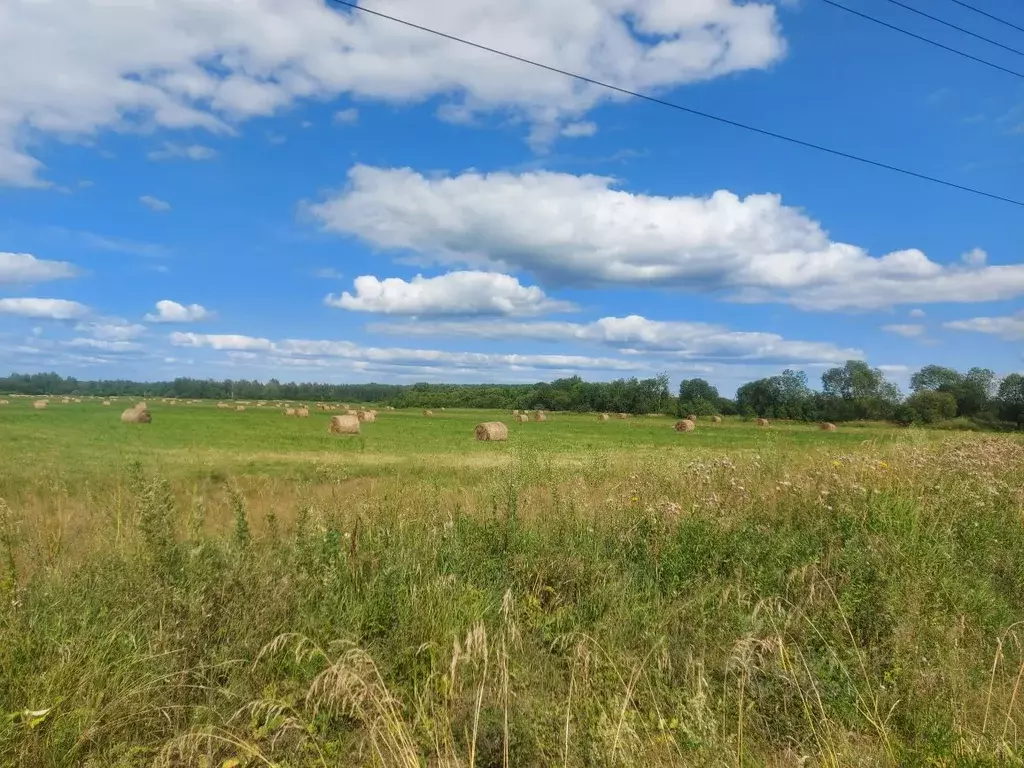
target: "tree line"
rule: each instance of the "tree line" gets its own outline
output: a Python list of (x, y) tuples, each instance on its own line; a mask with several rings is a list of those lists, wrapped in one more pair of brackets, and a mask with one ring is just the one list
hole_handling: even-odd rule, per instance
[(439, 408), (538, 409), (584, 412), (671, 413), (681, 416), (714, 414), (813, 421), (885, 420), (906, 424), (932, 424), (962, 418), (982, 427), (1018, 427), (1024, 423), (1024, 376), (1015, 372), (1000, 380), (990, 369), (972, 368), (965, 372), (928, 364), (910, 377), (910, 394), (906, 395), (879, 370), (862, 361), (851, 361), (823, 372), (820, 389), (811, 389), (805, 372), (792, 370), (743, 384), (732, 399), (722, 397), (714, 386), (700, 378), (682, 380), (676, 397), (670, 393), (667, 374), (645, 379), (632, 378), (590, 383), (577, 376), (532, 384), (337, 384), (179, 378), (166, 382), (137, 382), (125, 380), (84, 381), (54, 373), (16, 374), (0, 379), (0, 392), (30, 395), (165, 397), (193, 399), (297, 400), (387, 404), (399, 408)]

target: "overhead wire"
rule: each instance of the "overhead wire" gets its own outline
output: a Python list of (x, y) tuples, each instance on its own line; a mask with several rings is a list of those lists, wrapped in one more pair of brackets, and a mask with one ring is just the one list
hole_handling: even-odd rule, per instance
[(795, 145), (961, 191), (1024, 208), (1024, 201), (990, 192), (912, 170), (766, 129), (626, 88), (524, 57), (410, 21), (345, 0), (327, 0), (332, 4), (342, 6), (483, 51), (644, 101), (666, 107), (715, 122)]

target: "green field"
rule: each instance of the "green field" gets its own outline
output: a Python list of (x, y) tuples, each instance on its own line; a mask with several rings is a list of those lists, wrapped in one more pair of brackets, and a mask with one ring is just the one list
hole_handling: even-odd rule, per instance
[[(517, 424), (505, 413), (478, 411), (382, 411), (358, 436), (329, 436), (326, 412), (292, 420), (273, 407), (240, 411), (149, 401), (153, 424), (120, 424), (125, 399), (31, 407), (32, 398), (13, 398), (0, 417), (0, 766), (262, 766), (1019, 765), (1024, 736), (1024, 444), (1013, 438), (850, 424), (831, 434), (801, 423), (701, 422), (692, 434), (676, 434), (665, 416), (599, 422), (594, 415), (552, 413), (549, 422)], [(490, 419), (509, 424), (507, 443), (477, 442), (472, 427)]]

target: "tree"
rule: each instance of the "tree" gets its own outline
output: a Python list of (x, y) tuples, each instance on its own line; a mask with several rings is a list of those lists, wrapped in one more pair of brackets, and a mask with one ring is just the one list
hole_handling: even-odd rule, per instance
[(900, 410), (901, 420), (911, 423), (920, 424), (931, 424), (955, 417), (957, 413), (957, 402), (952, 393), (923, 389), (909, 396)]
[(720, 396), (717, 389), (703, 378), (683, 379), (680, 383), (676, 414), (680, 417), (690, 414), (701, 416), (713, 415), (718, 413)]
[(936, 365), (927, 365), (912, 375), (910, 381), (911, 392), (917, 393), (923, 391), (949, 391), (961, 383), (962, 375), (954, 369)]
[(1024, 425), (1024, 376), (1018, 373), (1012, 373), (1005, 377), (999, 386), (998, 395), (1000, 418), (1013, 422), (1019, 426)]
[(950, 393), (957, 403), (957, 413), (961, 416), (976, 416), (989, 409), (995, 387), (995, 373), (989, 369), (973, 367), (965, 375), (953, 369), (935, 365), (927, 365), (911, 377), (911, 389), (916, 393), (929, 391)]
[(901, 398), (899, 387), (886, 380), (880, 369), (869, 367), (865, 361), (850, 360), (843, 366), (827, 370), (822, 376), (823, 396), (819, 401), (819, 410), (823, 416), (833, 420), (866, 419), (887, 419), (892, 417)]

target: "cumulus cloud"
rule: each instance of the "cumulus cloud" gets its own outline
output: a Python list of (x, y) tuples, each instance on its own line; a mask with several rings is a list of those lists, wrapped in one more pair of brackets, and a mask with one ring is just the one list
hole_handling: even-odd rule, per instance
[(1009, 340), (1024, 339), (1024, 313), (1008, 316), (978, 317), (944, 323), (944, 327), (954, 330), (996, 335)]
[(783, 302), (809, 310), (870, 310), (903, 303), (991, 301), (1024, 294), (1024, 264), (988, 267), (976, 261), (943, 266), (914, 248), (874, 257), (856, 245), (832, 241), (821, 225), (800, 210), (785, 206), (777, 194), (753, 194), (743, 198), (723, 189), (705, 197), (659, 197), (618, 190), (607, 177), (549, 172), (479, 174), (474, 171), (451, 177), (426, 177), (410, 169), (385, 169), (359, 165), (351, 169), (345, 189), (307, 209), (326, 229), (359, 237), (378, 248), (412, 252), (423, 261), (530, 272), (544, 284), (661, 286), (692, 291), (726, 290), (734, 300), (749, 302)]
[(212, 313), (199, 304), (183, 305), (177, 302), (169, 300), (162, 300), (155, 303), (156, 312), (145, 315), (144, 319), (148, 322), (159, 323), (185, 323), (196, 322), (212, 318)]
[(328, 305), (348, 310), (396, 315), (485, 315), (518, 316), (572, 311), (576, 308), (570, 303), (549, 298), (539, 287), (521, 285), (515, 277), (499, 273), (472, 271), (456, 271), (432, 278), (416, 277), (409, 281), (398, 278), (379, 279), (373, 276), (361, 276), (354, 280), (354, 293), (344, 292), (340, 296), (328, 295), (325, 301)]
[(902, 336), (906, 338), (916, 338), (924, 335), (926, 331), (926, 326), (919, 324), (888, 324), (881, 327), (886, 332)]
[(203, 334), (176, 332), (169, 336), (172, 345), (183, 347), (206, 348), (229, 353), (269, 353), (265, 356), (245, 357), (250, 360), (263, 359), (271, 363), (327, 361), (336, 360), (417, 367), (434, 365), (448, 368), (485, 370), (491, 367), (515, 370), (567, 370), (590, 369), (620, 371), (642, 370), (645, 366), (636, 362), (612, 358), (592, 357), (576, 355), (521, 354), (498, 354), (417, 349), (365, 347), (346, 341), (288, 339), (280, 341), (242, 335)]
[(961, 260), (967, 265), (971, 267), (979, 267), (983, 266), (987, 263), (988, 255), (986, 251), (980, 248), (975, 248), (968, 251), (962, 255)]
[(679, 359), (776, 361), (783, 362), (841, 362), (865, 357), (861, 350), (842, 348), (827, 342), (789, 340), (772, 333), (734, 331), (722, 326), (698, 322), (662, 322), (634, 315), (626, 317), (606, 317), (589, 323), (492, 321), (442, 321), (374, 325), (372, 330), (404, 336), (458, 336), (492, 340), (525, 340), (555, 342), (586, 342), (612, 347), (626, 354), (667, 353)]
[(0, 303), (0, 315), (9, 315), (35, 319), (70, 320), (86, 317), (90, 312), (88, 307), (78, 302), (59, 299), (37, 298), (1, 298)]
[[(253, 0), (247, 3), (182, 0), (125, 4), (94, 0), (71, 3), (6, 0), (0, 36), (0, 184), (40, 185), (41, 163), (27, 150), (36, 133), (72, 138), (92, 135), (103, 129), (198, 128), (227, 134), (244, 118), (270, 115), (301, 99), (324, 99), (345, 94), (397, 103), (420, 102), (439, 94), (465, 113), (502, 109), (532, 124), (558, 124), (579, 115), (601, 101), (622, 98), (609, 90), (543, 71), (360, 12), (340, 11), (319, 0)], [(508, 2), (501, 0), (447, 0), (431, 3), (378, 0), (371, 7), (418, 23), (631, 89), (662, 89), (772, 65), (786, 50), (773, 4), (722, 0), (682, 3), (677, 0), (580, 0)]]
[(149, 152), (147, 156), (150, 160), (159, 161), (177, 159), (184, 159), (198, 161), (214, 159), (217, 155), (216, 150), (199, 144), (181, 145), (173, 142), (165, 141), (160, 149)]
[(78, 273), (76, 268), (71, 264), (66, 262), (42, 260), (30, 254), (24, 253), (16, 253), (0, 252), (0, 285), (36, 283), (58, 279), (75, 277)]
[(138, 201), (154, 212), (166, 212), (171, 210), (172, 206), (167, 202), (158, 198), (148, 195), (141, 195)]
[(332, 119), (335, 124), (342, 125), (352, 125), (357, 123), (360, 117), (358, 109), (354, 108), (348, 108), (335, 112)]
[(143, 335), (146, 331), (146, 327), (140, 324), (129, 323), (120, 320), (106, 319), (101, 321), (81, 322), (75, 326), (75, 330), (80, 333), (85, 333), (96, 339), (107, 341), (129, 341)]
[(909, 311), (908, 315), (912, 318), (918, 319), (923, 318), (927, 315), (922, 309), (918, 308), (914, 308)]

